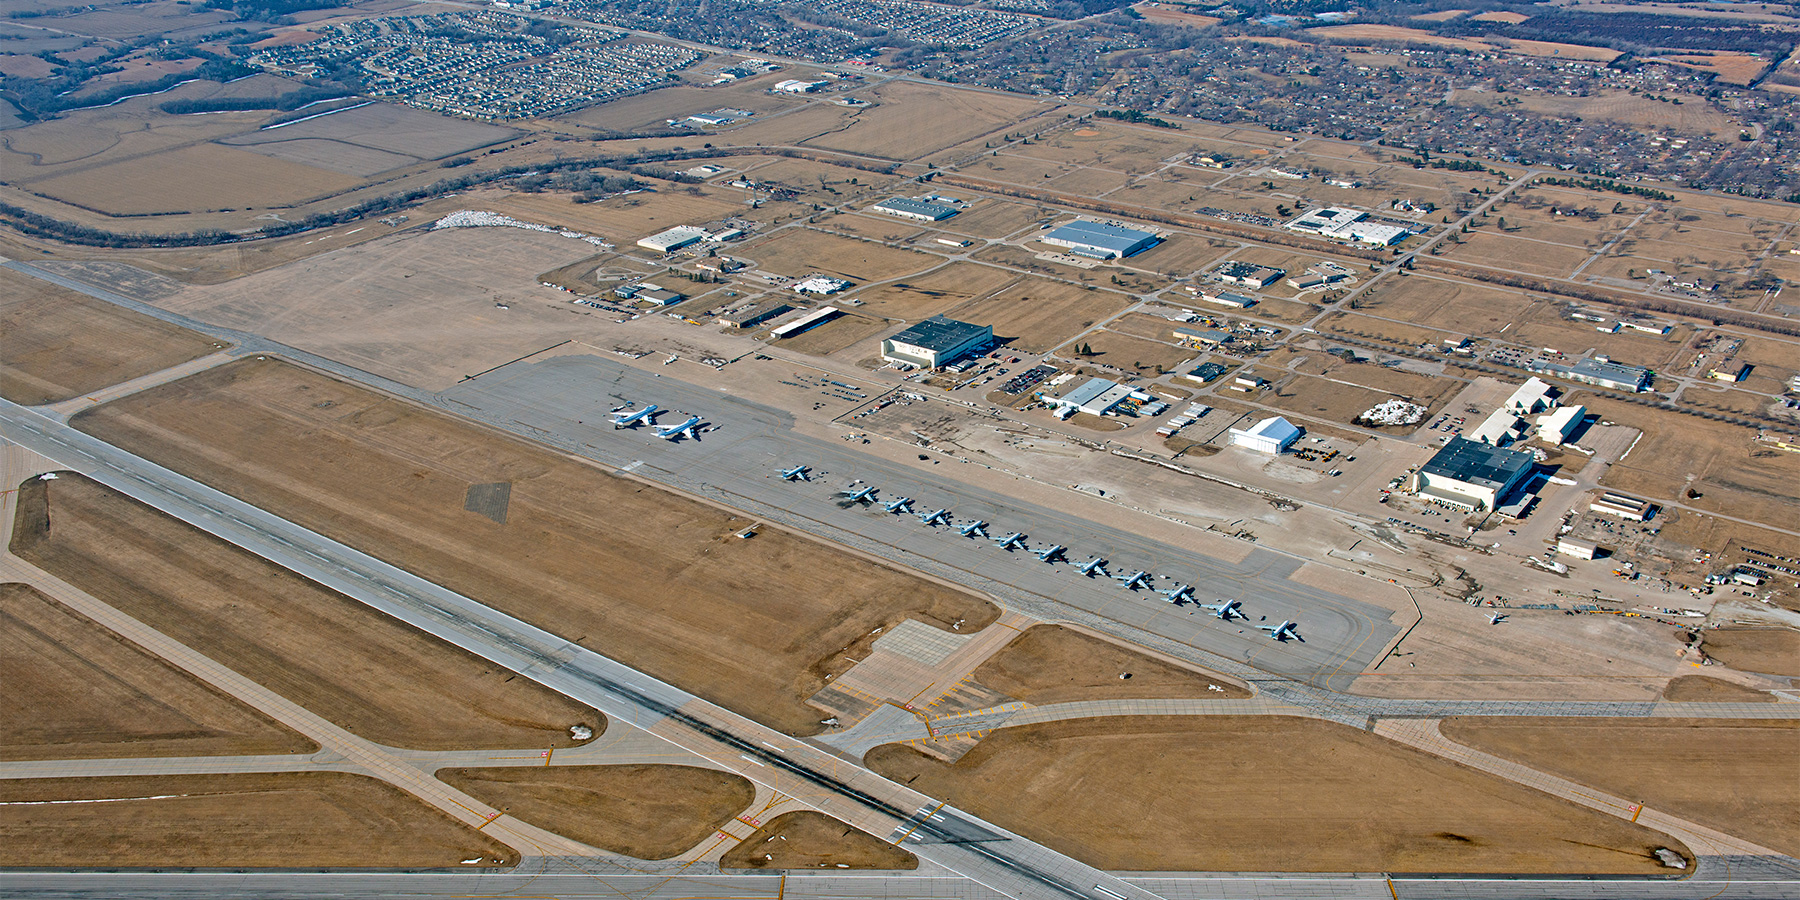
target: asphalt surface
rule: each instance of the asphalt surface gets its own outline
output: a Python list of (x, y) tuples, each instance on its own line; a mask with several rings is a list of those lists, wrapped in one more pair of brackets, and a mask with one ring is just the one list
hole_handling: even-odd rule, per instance
[[(1030, 612), (1058, 619), (1075, 609), (1224, 658), (1314, 685), (1342, 687), (1375, 661), (1398, 632), (1390, 610), (1287, 579), (1304, 560), (1257, 547), (1242, 564), (1227, 562), (954, 480), (924, 478), (918, 470), (858, 452), (849, 444), (794, 434), (791, 416), (780, 410), (595, 356), (560, 356), (533, 363), (514, 363), (443, 392), (447, 407), (680, 489), (711, 496), (742, 510), (780, 510), (783, 524), (866, 549), (991, 593)], [(708, 428), (697, 440), (664, 441), (649, 428), (614, 429), (609, 411), (627, 402), (667, 409), (657, 420), (666, 426), (698, 413)], [(980, 519), (994, 538), (1021, 532), (1029, 549), (1003, 550), (992, 540), (963, 536), (947, 525), (922, 525), (919, 515), (945, 508), (957, 527)], [(1152, 573), (1150, 585), (1129, 591), (1111, 577), (1083, 577), (1073, 567), (1098, 555), (1110, 574)], [(890, 512), (880, 503), (852, 503), (837, 493), (851, 486), (876, 486), (878, 501), (912, 498), (913, 515)], [(1196, 604), (1237, 598), (1249, 619), (1226, 623)], [(1297, 621), (1299, 638), (1276, 642), (1255, 626)], [(1195, 600), (1176, 606), (1157, 593), (1189, 585)], [(799, 465), (812, 467), (811, 481), (784, 481), (776, 472)], [(1064, 545), (1067, 560), (1046, 563), (1031, 551)]]

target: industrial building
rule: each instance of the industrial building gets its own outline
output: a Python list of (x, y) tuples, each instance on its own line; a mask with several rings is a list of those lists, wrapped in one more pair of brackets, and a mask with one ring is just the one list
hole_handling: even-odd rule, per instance
[(1503, 447), (1510, 443), (1523, 437), (1527, 427), (1522, 419), (1505, 410), (1497, 410), (1467, 434), (1467, 439), (1496, 447)]
[(1591, 512), (1609, 515), (1635, 522), (1646, 521), (1654, 515), (1656, 507), (1648, 501), (1611, 491), (1605, 491), (1591, 502), (1589, 508)]
[(1540, 439), (1550, 443), (1561, 444), (1567, 443), (1570, 438), (1584, 424), (1586, 412), (1585, 407), (1577, 405), (1558, 408), (1535, 419)]
[(1152, 232), (1131, 228), (1121, 224), (1081, 219), (1076, 219), (1055, 229), (1042, 238), (1043, 243), (1068, 249), (1072, 254), (1100, 260), (1128, 257), (1160, 242), (1158, 235)]
[(1228, 261), (1213, 273), (1223, 282), (1256, 288), (1264, 288), (1281, 279), (1285, 274), (1284, 270), (1277, 268), (1236, 261)]
[(1558, 540), (1556, 548), (1558, 554), (1585, 560), (1591, 560), (1605, 553), (1605, 549), (1592, 542), (1568, 537), (1563, 537)]
[(1059, 417), (1066, 418), (1077, 412), (1082, 412), (1097, 416), (1109, 415), (1128, 401), (1143, 403), (1153, 402), (1154, 398), (1147, 392), (1101, 378), (1092, 378), (1088, 381), (1060, 397), (1044, 396), (1040, 397), (1046, 404), (1056, 408)]
[(1270, 454), (1281, 454), (1304, 432), (1281, 416), (1265, 418), (1250, 429), (1232, 428), (1228, 430), (1231, 444)]
[(1199, 293), (1199, 297), (1208, 302), (1241, 309), (1246, 309), (1253, 306), (1257, 303), (1256, 299), (1245, 295), (1227, 292), (1216, 293), (1209, 291), (1203, 291)]
[(772, 91), (787, 93), (812, 93), (826, 86), (828, 82), (822, 81), (807, 81), (796, 79), (788, 79), (777, 83), (773, 86)]
[(1476, 511), (1493, 509), (1527, 480), (1533, 471), (1534, 462), (1531, 453), (1501, 449), (1455, 436), (1410, 478), (1408, 487), (1419, 495)]
[(1186, 344), (1206, 346), (1217, 346), (1233, 341), (1233, 336), (1230, 332), (1214, 329), (1193, 329), (1182, 327), (1176, 327), (1171, 331), (1174, 338)]
[(792, 285), (790, 289), (803, 294), (809, 293), (823, 296), (832, 294), (851, 287), (850, 281), (819, 275), (814, 275)]
[(1628, 392), (1642, 392), (1648, 388), (1652, 380), (1652, 372), (1647, 368), (1610, 362), (1607, 357), (1596, 357), (1579, 359), (1573, 364), (1558, 363), (1543, 357), (1536, 357), (1527, 362), (1526, 367), (1529, 371)]
[(1557, 404), (1562, 393), (1560, 389), (1534, 376), (1530, 378), (1513, 393), (1506, 402), (1504, 408), (1515, 415), (1530, 415), (1554, 408)]
[(677, 226), (654, 235), (638, 240), (637, 246), (661, 253), (667, 253), (699, 242), (708, 238), (708, 232), (700, 228), (689, 226)]
[(899, 217), (930, 222), (942, 221), (959, 213), (960, 209), (953, 205), (937, 201), (897, 197), (884, 200), (870, 206), (869, 209)]
[(793, 307), (785, 302), (777, 300), (752, 306), (743, 310), (724, 314), (717, 317), (716, 321), (725, 326), (739, 328), (748, 328), (791, 311)]
[(834, 306), (826, 306), (772, 329), (770, 333), (773, 340), (780, 340), (802, 333), (841, 315), (841, 310)]
[(1183, 377), (1203, 383), (1209, 382), (1221, 376), (1227, 372), (1227, 367), (1213, 362), (1207, 362), (1196, 367)]
[(1346, 242), (1364, 243), (1379, 247), (1391, 246), (1413, 233), (1409, 228), (1370, 221), (1367, 213), (1346, 208), (1330, 207), (1310, 211), (1287, 223), (1284, 227), (1290, 230)]
[(884, 360), (931, 369), (942, 367), (963, 356), (984, 350), (993, 344), (992, 326), (981, 326), (933, 315), (882, 341), (881, 355)]
[(1708, 375), (1711, 379), (1733, 383), (1743, 382), (1753, 367), (1747, 363), (1725, 360), (1709, 371)]

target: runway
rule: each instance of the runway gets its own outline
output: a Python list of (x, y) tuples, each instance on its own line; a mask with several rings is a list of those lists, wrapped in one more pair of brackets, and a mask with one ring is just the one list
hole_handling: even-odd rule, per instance
[[(560, 356), (533, 363), (514, 363), (443, 392), (446, 407), (682, 490), (697, 493), (831, 540), (847, 543), (984, 591), (1034, 615), (1060, 619), (1078, 611), (1215, 656), (1317, 686), (1341, 687), (1372, 664), (1398, 632), (1390, 610), (1287, 579), (1304, 561), (1258, 547), (1241, 563), (1232, 563), (1007, 497), (948, 477), (939, 480), (838, 443), (793, 433), (791, 416), (780, 410), (593, 356)], [(1025, 549), (1002, 550), (991, 540), (966, 538), (946, 526), (924, 526), (916, 516), (890, 513), (878, 504), (843, 503), (836, 493), (850, 484), (876, 486), (881, 500), (911, 497), (915, 514), (948, 509), (958, 525), (981, 519), (995, 537), (1019, 531), (1033, 549), (1062, 544), (1070, 561), (1104, 557), (1108, 573), (1151, 572), (1151, 586), (1129, 591), (1111, 578), (1081, 576), (1068, 562), (1046, 563)], [(628, 401), (677, 411), (660, 418), (667, 424), (697, 413), (710, 427), (698, 440), (666, 441), (647, 427), (614, 429), (608, 411)], [(1188, 584), (1198, 604), (1239, 599), (1249, 620), (1227, 623), (1192, 603), (1175, 606), (1156, 593)], [(1277, 642), (1255, 627), (1297, 621), (1299, 638)], [(776, 472), (799, 464), (812, 467), (811, 481), (783, 481)]]

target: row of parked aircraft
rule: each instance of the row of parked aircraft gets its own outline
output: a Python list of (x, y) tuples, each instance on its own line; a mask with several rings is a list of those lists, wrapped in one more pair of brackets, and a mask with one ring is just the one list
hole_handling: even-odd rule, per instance
[[(990, 539), (1002, 550), (1024, 549), (1047, 563), (1067, 562), (1082, 576), (1113, 578), (1127, 590), (1152, 589), (1173, 605), (1192, 604), (1227, 622), (1249, 618), (1242, 610), (1240, 601), (1220, 598), (1216, 604), (1201, 604), (1193, 597), (1193, 586), (1179, 583), (1167, 590), (1155, 590), (1150, 572), (1138, 570), (1128, 575), (1108, 573), (1107, 560), (1099, 556), (1078, 565), (1066, 557), (1067, 548), (1057, 543), (1035, 550), (1028, 545), (1026, 535), (1016, 532), (997, 537), (988, 534), (986, 522), (977, 519), (957, 526), (948, 510), (942, 508), (923, 513), (912, 510), (913, 499), (904, 496), (888, 501), (878, 499), (879, 487), (853, 484), (837, 494), (843, 504), (879, 504), (890, 513), (916, 516), (925, 526), (942, 525), (956, 529), (963, 537)], [(1254, 625), (1277, 641), (1302, 640), (1295, 622), (1284, 619), (1279, 625)], [(785, 481), (810, 481), (811, 467), (801, 465), (776, 472)]]
[(631, 410), (632, 404), (628, 403), (612, 411), (612, 423), (616, 429), (631, 429), (641, 425), (649, 426), (657, 437), (675, 442), (687, 437), (698, 441), (702, 423), (699, 415), (692, 415), (683, 422), (665, 427), (656, 427), (655, 417), (665, 411), (654, 404), (650, 404), (640, 409)]

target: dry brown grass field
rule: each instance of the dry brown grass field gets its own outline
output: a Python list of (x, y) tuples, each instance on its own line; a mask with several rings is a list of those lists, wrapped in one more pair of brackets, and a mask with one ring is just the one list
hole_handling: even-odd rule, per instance
[(1800, 780), (1792, 776), (1796, 745), (1800, 747), (1800, 724), (1790, 720), (1644, 719), (1551, 719), (1545, 718), (1450, 718), (1440, 727), (1450, 739), (1623, 797), (1792, 855), (1800, 852)]
[(1130, 303), (1124, 296), (1108, 291), (1096, 290), (1032, 277), (1008, 287), (991, 297), (959, 306), (949, 313), (952, 318), (994, 327), (996, 340), (1011, 341), (1011, 346), (1032, 352), (1046, 351), (1091, 328), (1101, 320), (1117, 313)]
[(665, 120), (710, 112), (722, 108), (744, 109), (764, 115), (801, 106), (805, 99), (789, 95), (770, 95), (766, 89), (791, 74), (773, 73), (716, 87), (675, 86), (591, 107), (559, 117), (553, 121), (608, 131), (625, 132), (663, 128)]
[(874, 336), (888, 331), (895, 330), (895, 326), (884, 320), (847, 312), (830, 321), (816, 326), (800, 334), (777, 341), (775, 345), (788, 350), (819, 356), (830, 355)]
[[(1286, 717), (1205, 716), (1074, 720), (996, 730), (954, 765), (899, 745), (877, 746), (866, 759), (875, 771), (1100, 868), (1108, 870), (1661, 874), (1652, 848), (1681, 846), (1666, 836), (1340, 724)], [(1196, 810), (1229, 810), (1227, 828), (1196, 829)]]
[[(1280, 380), (1273, 390), (1264, 390), (1259, 397), (1260, 402), (1298, 414), (1347, 424), (1363, 412), (1393, 397), (1393, 393), (1304, 375), (1291, 375), (1286, 379)], [(1441, 390), (1449, 394), (1460, 384), (1446, 383)], [(1439, 406), (1441, 398), (1429, 398), (1434, 407)], [(1418, 398), (1423, 404), (1428, 398)]]
[(892, 243), (915, 244), (925, 249), (949, 250), (950, 248), (932, 243), (932, 237), (943, 234), (937, 227), (874, 212), (863, 214), (837, 214), (824, 217), (812, 224), (817, 228), (843, 233), (852, 237)]
[(1613, 334), (1597, 331), (1591, 322), (1565, 319), (1556, 304), (1540, 303), (1527, 310), (1504, 337), (1528, 347), (1553, 347), (1566, 353), (1579, 354), (1592, 350), (1624, 363), (1642, 365), (1661, 370), (1679, 353), (1683, 344), (1692, 334), (1692, 327), (1678, 326), (1665, 337), (1632, 330), (1623, 330)]
[(1166, 661), (1134, 649), (1058, 625), (1038, 625), (1026, 630), (978, 667), (971, 677), (975, 682), (1034, 705), (1113, 699), (1239, 699), (1251, 696), (1248, 690), (1219, 676)]
[(1055, 214), (1049, 209), (1026, 203), (987, 197), (970, 198), (967, 191), (958, 191), (960, 199), (976, 199), (970, 210), (934, 226), (942, 230), (975, 238), (1000, 239), (1032, 227)]
[[(1391, 320), (1403, 329), (1408, 324), (1468, 336), (1496, 335), (1515, 323), (1535, 302), (1521, 291), (1416, 274), (1407, 277), (1388, 277), (1360, 297), (1358, 303), (1363, 316)], [(1375, 324), (1386, 328), (1390, 322), (1383, 321)], [(1441, 334), (1429, 340), (1441, 340)], [(1359, 328), (1370, 332), (1374, 328)]]
[[(1133, 372), (1144, 377), (1154, 377), (1161, 371), (1172, 371), (1182, 364), (1198, 355), (1198, 351), (1186, 349), (1165, 341), (1149, 340), (1104, 329), (1082, 334), (1076, 343), (1091, 348), (1091, 354), (1079, 357), (1085, 362), (1096, 363)], [(1061, 355), (1072, 357), (1077, 355), (1072, 345), (1061, 349)]]
[(1772, 628), (1724, 628), (1706, 631), (1702, 647), (1708, 654), (1726, 665), (1742, 670), (1788, 676), (1800, 676), (1800, 633), (1788, 629)]
[(592, 765), (438, 769), (435, 777), (525, 822), (602, 849), (644, 860), (667, 859), (694, 847), (748, 806), (756, 794), (751, 781), (727, 771), (679, 765)]
[(154, 372), (220, 350), (224, 345), (190, 331), (10, 270), (0, 270), (0, 348), (0, 396), (25, 406), (53, 403)]
[(1740, 703), (1746, 702), (1765, 703), (1777, 702), (1776, 697), (1768, 692), (1746, 687), (1737, 683), (1702, 675), (1686, 675), (1671, 679), (1662, 692), (1663, 699), (1678, 702), (1717, 702)]
[(360, 178), (215, 144), (197, 144), (84, 169), (32, 182), (31, 189), (65, 202), (114, 215), (135, 215), (291, 205), (346, 191), (363, 183)]
[(517, 129), (452, 117), (394, 103), (377, 103), (227, 139), (221, 142), (235, 146), (268, 148), (263, 151), (282, 158), (291, 158), (274, 145), (296, 141), (327, 141), (338, 147), (359, 147), (422, 160), (434, 160), (485, 147), (522, 135)]
[(940, 263), (940, 258), (905, 249), (889, 247), (880, 243), (832, 234), (809, 228), (790, 228), (768, 238), (746, 241), (733, 247), (729, 253), (735, 257), (754, 261), (756, 268), (795, 278), (820, 273), (850, 280), (859, 285), (903, 276), (924, 270)]
[(1657, 57), (1657, 61), (1665, 61), (1684, 67), (1714, 73), (1719, 82), (1741, 86), (1750, 84), (1772, 65), (1769, 60), (1745, 54), (1719, 53), (1714, 54), (1670, 55)]
[[(0, 866), (17, 867), (269, 868), (324, 867), (469, 868), (513, 866), (518, 862), (518, 852), (462, 824), (388, 783), (364, 776), (332, 772), (0, 780)], [(462, 864), (479, 856), (480, 864)]]
[(81, 476), (66, 473), (56, 481), (31, 480), (21, 486), (11, 552), (359, 736), (389, 745), (421, 749), (493, 748), (571, 746), (570, 726), (604, 727), (600, 713), (483, 660)]
[(725, 869), (777, 870), (831, 868), (890, 870), (912, 870), (918, 867), (918, 858), (905, 849), (871, 835), (824, 814), (809, 809), (778, 815), (725, 853), (718, 864)]
[(1589, 250), (1477, 231), (1461, 236), (1460, 244), (1448, 244), (1443, 256), (1460, 261), (1500, 269), (1557, 278), (1565, 277), (1593, 254)]
[(1100, 167), (1080, 166), (1069, 172), (1043, 181), (1041, 187), (1071, 195), (1099, 197), (1125, 186), (1134, 176)]
[(1147, 269), (1175, 277), (1185, 276), (1217, 260), (1235, 245), (1221, 241), (1183, 233), (1172, 233), (1160, 243), (1125, 260), (1122, 264), (1135, 268)]
[(571, 228), (604, 237), (620, 248), (649, 255), (649, 251), (637, 250), (634, 241), (677, 225), (697, 225), (748, 211), (736, 189), (710, 186), (695, 186), (697, 194), (672, 184), (657, 183), (657, 192), (633, 194), (588, 204), (573, 204), (570, 195), (553, 193), (528, 194), (493, 190), (474, 192), (464, 202), (464, 208), (487, 209), (531, 222)]
[(1131, 8), (1150, 21), (1174, 23), (1197, 28), (1208, 27), (1219, 23), (1223, 20), (1215, 17), (1184, 12), (1155, 3), (1141, 3)]
[(1089, 121), (1076, 128), (1063, 128), (1052, 135), (1029, 146), (1016, 146), (1012, 152), (1020, 155), (1068, 165), (1095, 166), (1135, 175), (1154, 171), (1168, 159), (1186, 154), (1192, 146), (1192, 138), (1183, 133), (1121, 123)]
[(879, 104), (848, 117), (839, 129), (806, 141), (806, 145), (897, 160), (911, 160), (1007, 128), (1033, 116), (1054, 110), (1057, 104), (1018, 96), (957, 90), (931, 85), (897, 81), (854, 92), (856, 96)]
[[(1007, 152), (997, 156), (985, 155), (975, 164), (963, 166), (961, 170), (973, 176), (1033, 188), (1043, 185), (1060, 176), (1077, 170), (1077, 165), (1051, 160), (1040, 159), (1022, 152)], [(1032, 147), (1021, 150), (1033, 150), (1038, 148)]]
[(864, 304), (859, 311), (909, 322), (921, 320), (998, 289), (1019, 277), (1014, 272), (966, 261), (957, 261), (918, 276), (910, 277), (854, 294)]
[(316, 743), (282, 726), (25, 584), (0, 584), (0, 683), (6, 684), (11, 698), (0, 710), (0, 760), (309, 753), (318, 749)]
[[(877, 564), (850, 565), (846, 553), (779, 530), (764, 529), (753, 542), (733, 538), (748, 521), (411, 405), (272, 360), (233, 364), (98, 408), (79, 418), (77, 426), (276, 513), (772, 726), (800, 735), (819, 731), (818, 714), (804, 701), (868, 650), (872, 632), (911, 617), (946, 627), (960, 618), (971, 631), (996, 618), (998, 609), (985, 600)], [(513, 483), (505, 526), (464, 509), (470, 484)]]
[[(1751, 429), (1665, 411), (1654, 410), (1576, 390), (1564, 402), (1582, 404), (1605, 419), (1639, 429), (1645, 435), (1623, 460), (1615, 461), (1602, 478), (1602, 484), (1622, 491), (1663, 500), (1675, 500), (1696, 508), (1781, 527), (1793, 522), (1794, 496), (1793, 485), (1800, 483), (1800, 456), (1755, 446)], [(1686, 500), (1682, 496), (1690, 487), (1700, 495)]]

